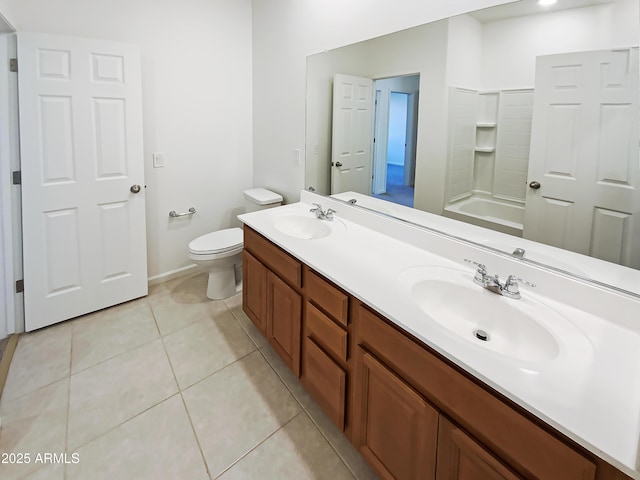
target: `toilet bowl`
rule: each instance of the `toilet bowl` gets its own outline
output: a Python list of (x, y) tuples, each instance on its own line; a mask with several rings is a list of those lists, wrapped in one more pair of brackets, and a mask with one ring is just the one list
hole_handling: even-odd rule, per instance
[[(199, 268), (208, 272), (207, 297), (213, 300), (228, 298), (240, 291), (242, 287), (241, 276), (241, 256), (243, 248), (243, 232), (241, 228), (229, 228), (205, 234), (191, 241), (188, 246), (189, 257)], [(281, 205), (283, 198), (278, 194), (262, 188), (257, 188), (243, 191), (246, 202), (245, 211), (250, 212)]]
[(189, 243), (189, 258), (195, 262), (199, 268), (209, 272), (206, 296), (211, 299), (221, 299), (230, 297), (240, 290), (240, 281), (236, 274), (236, 266), (241, 263), (241, 255), (243, 248), (243, 233), (241, 228), (230, 228), (209, 233), (199, 237)]

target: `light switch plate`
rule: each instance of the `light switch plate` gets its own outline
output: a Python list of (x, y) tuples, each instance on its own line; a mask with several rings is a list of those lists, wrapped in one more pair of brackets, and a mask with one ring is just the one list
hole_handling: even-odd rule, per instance
[(164, 153), (153, 153), (153, 167), (156, 168), (160, 168), (165, 166), (165, 164)]

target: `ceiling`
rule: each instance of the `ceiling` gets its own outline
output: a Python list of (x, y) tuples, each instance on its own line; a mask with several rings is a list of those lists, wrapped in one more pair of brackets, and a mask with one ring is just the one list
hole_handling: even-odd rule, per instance
[(558, 0), (554, 6), (542, 7), (538, 5), (538, 0), (521, 0), (515, 2), (488, 8), (474, 12), (469, 14), (479, 21), (485, 23), (515, 17), (538, 14), (547, 12), (577, 8), (595, 5), (612, 3), (616, 0)]

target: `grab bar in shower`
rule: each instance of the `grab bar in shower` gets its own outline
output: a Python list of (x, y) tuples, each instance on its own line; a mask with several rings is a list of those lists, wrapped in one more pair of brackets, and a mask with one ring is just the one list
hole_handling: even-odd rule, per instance
[(169, 217), (173, 218), (185, 216), (192, 215), (196, 213), (196, 211), (195, 207), (191, 207), (187, 212), (178, 213), (174, 210), (170, 211), (169, 213)]

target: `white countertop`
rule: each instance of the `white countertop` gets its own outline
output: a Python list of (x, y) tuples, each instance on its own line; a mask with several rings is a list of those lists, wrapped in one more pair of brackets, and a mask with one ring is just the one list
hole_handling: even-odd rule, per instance
[[(640, 479), (640, 300), (531, 265), (527, 265), (456, 240), (309, 192), (301, 192), (301, 203), (240, 215), (239, 219), (464, 369), (589, 450), (636, 479)], [(538, 285), (535, 289), (521, 285), (522, 300), (509, 299), (495, 295), (497, 301), (541, 303), (566, 319), (579, 337), (587, 339), (580, 344), (580, 355), (562, 354), (550, 361), (527, 361), (504, 356), (456, 335), (430, 318), (418, 308), (398, 278), (405, 272), (418, 266), (448, 267), (468, 271), (468, 280), (472, 285), (475, 267), (464, 262), (464, 258), (485, 263), (490, 274), (498, 273), (502, 277), (515, 274)], [(274, 228), (274, 217), (290, 214), (313, 216), (309, 211), (313, 202), (338, 211), (333, 222), (326, 222), (333, 232), (330, 236), (314, 239), (295, 238)], [(566, 333), (557, 339), (562, 350), (572, 339)]]

